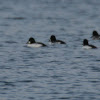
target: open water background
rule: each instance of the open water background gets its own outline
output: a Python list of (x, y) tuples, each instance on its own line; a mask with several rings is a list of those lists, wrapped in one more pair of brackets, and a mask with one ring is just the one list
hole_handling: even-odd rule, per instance
[[(97, 30), (100, 34), (100, 0), (0, 0), (0, 100), (100, 100), (100, 40), (93, 40), (90, 38), (93, 30)], [(31, 36), (34, 37), (37, 41), (42, 42), (48, 45), (48, 47), (32, 48), (26, 47), (26, 43)], [(67, 43), (67, 45), (50, 45), (48, 41), (52, 34), (56, 35), (57, 39), (61, 39)], [(88, 39), (90, 44), (96, 45), (99, 48), (94, 50), (93, 49), (87, 50), (82, 49), (82, 42), (84, 38)]]

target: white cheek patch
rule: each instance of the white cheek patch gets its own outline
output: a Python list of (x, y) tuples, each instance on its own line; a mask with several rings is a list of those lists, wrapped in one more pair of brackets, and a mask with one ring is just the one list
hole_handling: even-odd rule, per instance
[(28, 41), (27, 44), (30, 44), (30, 41)]

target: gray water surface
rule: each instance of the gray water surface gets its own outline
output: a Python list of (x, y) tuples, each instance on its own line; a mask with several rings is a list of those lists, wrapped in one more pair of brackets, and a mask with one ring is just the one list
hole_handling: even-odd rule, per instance
[[(100, 40), (93, 40), (90, 38), (93, 30), (97, 30), (100, 34), (100, 0), (1, 0), (0, 3), (0, 100), (100, 100), (100, 44)], [(45, 43), (49, 47), (31, 48), (26, 46), (26, 42), (28, 41), (29, 37), (34, 37), (37, 41)], [(48, 41), (52, 34), (56, 35), (57, 38), (62, 40), (66, 42), (66, 45), (50, 45)], [(82, 47), (82, 42), (84, 38), (88, 39), (90, 44), (96, 45), (99, 48), (97, 49), (84, 50)]]

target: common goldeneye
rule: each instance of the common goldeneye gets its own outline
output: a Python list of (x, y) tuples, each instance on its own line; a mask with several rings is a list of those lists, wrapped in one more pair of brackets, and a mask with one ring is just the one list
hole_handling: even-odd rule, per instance
[(100, 39), (100, 36), (97, 31), (94, 30), (92, 34), (92, 39), (96, 40), (97, 38), (97, 40)]
[(56, 35), (51, 35), (50, 40), (48, 40), (52, 43), (56, 43), (63, 44), (67, 44), (65, 42), (61, 40), (57, 40), (55, 36)]
[(83, 42), (83, 48), (86, 49), (96, 49), (97, 47), (93, 45), (89, 44), (87, 39), (84, 39)]
[(46, 45), (45, 44), (40, 42), (36, 42), (34, 38), (32, 37), (30, 37), (27, 43), (27, 46), (32, 47), (45, 47)]

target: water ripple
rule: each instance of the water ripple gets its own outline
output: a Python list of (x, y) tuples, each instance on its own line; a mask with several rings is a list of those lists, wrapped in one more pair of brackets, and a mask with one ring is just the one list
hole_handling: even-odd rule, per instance
[(8, 17), (4, 19), (15, 20), (25, 20), (27, 18), (23, 17)]

